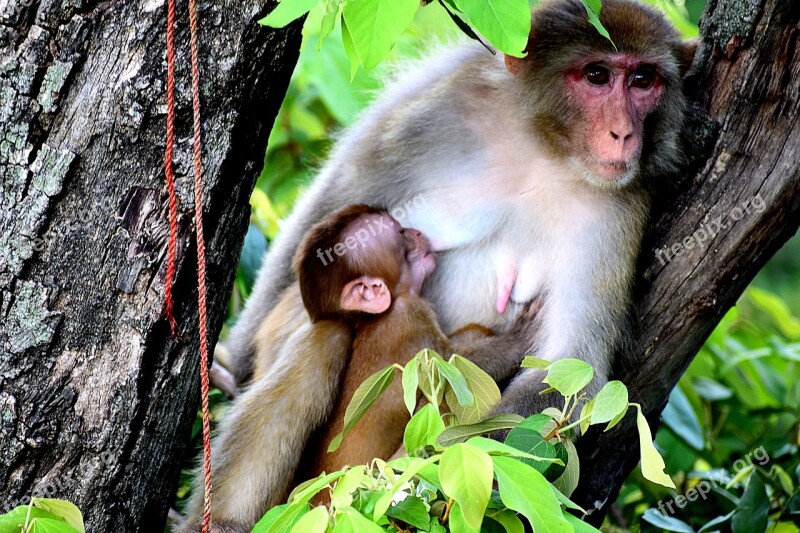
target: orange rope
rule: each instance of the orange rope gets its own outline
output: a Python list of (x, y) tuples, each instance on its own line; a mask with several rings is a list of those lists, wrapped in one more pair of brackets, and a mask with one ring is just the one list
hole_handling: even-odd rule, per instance
[(198, 275), (198, 295), (201, 366), (201, 399), (203, 434), (204, 504), (202, 533), (209, 533), (211, 518), (211, 454), (209, 404), (209, 381), (206, 303), (206, 258), (203, 228), (202, 172), (201, 127), (199, 81), (199, 65), (197, 36), (198, 32), (196, 0), (189, 0), (192, 79), (194, 147), (194, 186)]
[[(201, 402), (203, 433), (203, 457), (204, 493), (202, 533), (209, 533), (211, 522), (211, 448), (210, 437), (208, 348), (207, 327), (206, 256), (203, 228), (202, 173), (202, 149), (199, 80), (199, 64), (197, 38), (198, 30), (196, 0), (189, 0), (193, 113), (194, 191), (197, 253), (199, 327), (200, 342)], [(177, 200), (172, 169), (172, 158), (174, 146), (174, 30), (175, 0), (167, 0), (167, 57), (168, 61), (167, 84), (167, 144), (165, 154), (165, 165), (169, 198), (169, 213), (170, 229), (166, 286), (165, 291), (165, 312), (169, 320), (173, 334), (177, 331), (177, 324), (172, 314), (172, 296), (171, 292), (175, 269), (177, 240)]]
[(167, 97), (166, 145), (165, 154), (165, 171), (169, 202), (169, 233), (167, 267), (165, 279), (165, 315), (169, 322), (173, 336), (177, 334), (177, 324), (173, 312), (172, 286), (174, 281), (175, 273), (177, 238), (177, 199), (173, 169), (174, 133), (174, 77), (175, 71), (174, 42), (175, 0), (169, 0), (167, 4)]

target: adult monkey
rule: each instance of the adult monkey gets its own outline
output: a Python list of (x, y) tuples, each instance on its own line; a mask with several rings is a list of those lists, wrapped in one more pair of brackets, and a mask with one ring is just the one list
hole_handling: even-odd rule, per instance
[[(267, 256), (252, 295), (229, 339), (230, 364), (238, 382), (245, 382), (253, 370), (257, 332), (283, 290), (294, 282), (290, 261), (303, 233), (325, 214), (352, 202), (399, 207), (418, 197), (423, 199), (424, 208), (410, 207), (400, 222), (426, 233), (439, 256), (437, 270), (422, 292), (433, 303), (445, 332), (476, 322), (500, 332), (510, 329), (524, 305), (538, 295), (544, 295), (543, 325), (521, 344), (543, 358), (579, 357), (595, 365), (599, 387), (609, 369), (610, 357), (626, 329), (634, 267), (650, 203), (648, 178), (675, 171), (682, 158), (676, 143), (686, 108), (681, 81), (694, 56), (697, 42), (684, 42), (660, 13), (633, 0), (604, 0), (600, 19), (614, 42), (607, 41), (588, 23), (585, 8), (576, 0), (549, 0), (534, 9), (527, 58), (493, 57), (476, 45), (440, 51), (386, 91), (339, 142), (318, 177), (296, 207)], [(507, 388), (503, 405), (510, 411), (530, 412), (537, 400), (530, 372), (522, 372)], [(510, 290), (507, 308), (497, 295)]]
[[(288, 314), (283, 326), (262, 323), (284, 289), (294, 283), (289, 263), (303, 233), (326, 214), (352, 202), (397, 207), (418, 196), (424, 200), (424, 209), (409, 209), (400, 222), (424, 232), (438, 252), (438, 268), (424, 287), (423, 295), (432, 302), (446, 334), (468, 323), (480, 323), (498, 333), (493, 351), (499, 357), (518, 357), (524, 350), (549, 360), (577, 356), (596, 368), (592, 393), (606, 382), (613, 354), (626, 333), (635, 264), (650, 204), (649, 185), (653, 177), (676, 170), (681, 159), (677, 142), (686, 106), (681, 81), (694, 56), (695, 44), (682, 42), (670, 24), (657, 12), (633, 0), (604, 0), (600, 19), (615, 44), (605, 39), (588, 23), (585, 9), (578, 0), (549, 0), (533, 10), (532, 31), (525, 59), (493, 57), (474, 44), (440, 52), (391, 86), (340, 141), (322, 171), (294, 211), (268, 255), (252, 295), (230, 339), (232, 371), (243, 383), (255, 367), (253, 386), (269, 374), (269, 355), (262, 340), (289, 337), (288, 327), (303, 321), (301, 302), (281, 302)], [(524, 370), (505, 389), (499, 411), (529, 414), (541, 408), (539, 374)], [(527, 334), (508, 339), (508, 332), (534, 298), (543, 303)], [(329, 409), (330, 403), (311, 396), (320, 387), (306, 387), (308, 410)], [(308, 431), (302, 419), (270, 420), (287, 431)]]

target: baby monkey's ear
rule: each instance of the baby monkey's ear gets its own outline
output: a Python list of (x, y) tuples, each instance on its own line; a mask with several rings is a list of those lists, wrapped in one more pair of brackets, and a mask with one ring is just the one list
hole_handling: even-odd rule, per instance
[(340, 306), (343, 310), (350, 311), (359, 311), (374, 314), (379, 314), (385, 312), (391, 304), (392, 298), (391, 293), (383, 279), (369, 276), (362, 276), (348, 283), (343, 288), (340, 300)]

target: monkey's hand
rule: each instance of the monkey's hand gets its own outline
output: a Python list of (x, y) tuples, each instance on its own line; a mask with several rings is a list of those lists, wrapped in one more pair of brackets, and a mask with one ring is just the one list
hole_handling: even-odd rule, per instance
[(468, 343), (478, 341), (488, 337), (494, 336), (494, 333), (488, 328), (476, 323), (471, 323), (458, 329), (450, 335), (450, 340), (455, 343)]
[(223, 366), (215, 360), (212, 364), (209, 373), (209, 378), (212, 385), (222, 391), (228, 398), (232, 399), (238, 397), (240, 393), (240, 391), (232, 374)]
[(471, 324), (455, 332), (453, 339), (455, 352), (469, 359), (490, 375), (496, 382), (504, 382), (519, 372), (521, 362), (531, 349), (535, 332), (538, 327), (536, 315), (541, 306), (538, 298), (527, 306), (511, 330), (499, 335), (478, 335), (476, 328), (481, 326)]

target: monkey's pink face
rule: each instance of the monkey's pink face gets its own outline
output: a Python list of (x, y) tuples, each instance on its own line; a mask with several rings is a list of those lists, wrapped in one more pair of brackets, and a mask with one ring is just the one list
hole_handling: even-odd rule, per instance
[(636, 175), (643, 144), (643, 126), (646, 118), (657, 106), (663, 91), (663, 83), (656, 66), (642, 61), (639, 57), (627, 54), (615, 54), (610, 56), (590, 58), (567, 72), (566, 81), (570, 98), (580, 111), (584, 127), (573, 130), (578, 137), (572, 140), (581, 148), (578, 153), (584, 153), (581, 162), (601, 185), (624, 186)]
[(434, 256), (432, 252), (430, 243), (426, 236), (418, 230), (411, 228), (401, 228), (399, 223), (392, 218), (396, 229), (402, 240), (402, 249), (404, 256), (400, 285), (413, 294), (419, 294), (424, 282), (433, 272), (436, 265)]
[(406, 257), (406, 261), (411, 279), (411, 285), (415, 293), (419, 292), (425, 280), (435, 269), (435, 259), (431, 249), (429, 240), (418, 230), (411, 228), (404, 228), (401, 230), (405, 243)]
[(374, 242), (368, 242), (368, 245), (383, 247), (391, 254), (400, 266), (400, 277), (398, 285), (393, 291), (406, 291), (418, 295), (424, 282), (434, 270), (436, 265), (429, 241), (425, 235), (413, 228), (403, 228), (398, 221), (386, 213), (379, 215), (369, 215), (355, 224), (353, 230), (357, 231), (361, 227), (367, 225), (378, 229), (376, 233)]

